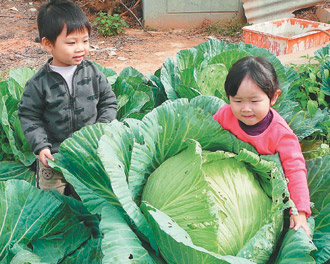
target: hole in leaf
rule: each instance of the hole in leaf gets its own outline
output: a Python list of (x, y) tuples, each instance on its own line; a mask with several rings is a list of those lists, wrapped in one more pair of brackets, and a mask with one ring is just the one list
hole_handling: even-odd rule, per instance
[(131, 259), (133, 259), (133, 255), (131, 253), (128, 258)]

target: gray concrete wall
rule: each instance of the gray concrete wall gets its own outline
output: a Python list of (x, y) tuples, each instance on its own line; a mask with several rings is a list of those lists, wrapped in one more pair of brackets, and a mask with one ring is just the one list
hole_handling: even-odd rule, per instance
[(214, 23), (220, 21), (228, 21), (232, 18), (236, 17), (240, 22), (245, 20), (242, 1), (240, 0), (143, 0), (143, 9), (144, 25), (148, 27), (160, 29), (184, 29), (200, 27), (205, 19), (206, 19)]

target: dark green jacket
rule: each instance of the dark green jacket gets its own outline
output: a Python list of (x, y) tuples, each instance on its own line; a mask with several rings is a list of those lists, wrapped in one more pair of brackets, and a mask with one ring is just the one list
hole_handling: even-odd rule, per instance
[(38, 154), (40, 150), (46, 147), (50, 148), (52, 153), (57, 152), (60, 144), (74, 132), (85, 126), (97, 123), (106, 123), (110, 122), (116, 118), (117, 107), (116, 98), (106, 78), (100, 70), (90, 61), (84, 60), (77, 68), (74, 74), (72, 82), (72, 95), (70, 95), (68, 87), (63, 77), (50, 69), (49, 62), (44, 66), (27, 82), (20, 102), (18, 108), (18, 113), (23, 131), (27, 140), (31, 146), (34, 153)]

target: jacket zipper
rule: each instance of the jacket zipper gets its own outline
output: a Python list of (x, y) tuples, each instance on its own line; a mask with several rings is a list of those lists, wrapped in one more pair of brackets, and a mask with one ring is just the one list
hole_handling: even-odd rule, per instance
[(72, 120), (72, 128), (73, 128), (72, 132), (75, 131), (75, 127), (76, 125), (74, 109), (75, 109), (75, 99), (74, 101), (75, 95), (75, 90), (74, 79), (76, 75), (79, 65), (78, 65), (73, 74), (72, 79), (72, 84), (71, 82), (72, 88), (72, 96), (69, 92), (70, 96), (71, 103), (70, 101), (71, 106)]
[(57, 72), (51, 70), (51, 71), (59, 76), (64, 82), (67, 92), (69, 96), (69, 106), (71, 114), (71, 120), (70, 118), (71, 127), (70, 125), (71, 129), (70, 136), (72, 135), (75, 130), (74, 110), (75, 106), (74, 97), (74, 81), (73, 83), (74, 77), (75, 75), (78, 67), (77, 67), (73, 75), (72, 82), (72, 96), (71, 94), (67, 83), (63, 76)]

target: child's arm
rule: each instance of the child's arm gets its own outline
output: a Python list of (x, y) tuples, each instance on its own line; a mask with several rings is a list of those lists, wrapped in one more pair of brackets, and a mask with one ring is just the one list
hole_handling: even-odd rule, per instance
[(298, 211), (305, 212), (307, 217), (311, 214), (310, 205), (310, 201), (308, 185), (307, 180), (307, 172), (304, 158), (301, 149), (299, 142), (296, 136), (292, 133), (293, 134), (288, 134), (282, 137), (278, 145), (277, 150), (279, 153), (284, 173), (288, 180), (288, 189), (292, 200), (295, 204)]
[(22, 96), (21, 101), (18, 106), (18, 114), (20, 121), (20, 123), (26, 139), (32, 148), (32, 150), (36, 155), (42, 149), (46, 147), (51, 147), (51, 145), (48, 141), (47, 133), (46, 133), (42, 119), (42, 114), (44, 110), (44, 105), (42, 101), (42, 90), (37, 88), (39, 87), (32, 82), (34, 81), (28, 81), (26, 85)]
[(295, 204), (298, 211), (298, 215), (291, 214), (290, 219), (290, 227), (297, 231), (301, 226), (305, 231), (310, 237), (310, 231), (307, 222), (307, 218), (311, 214), (310, 205), (309, 191), (307, 181), (307, 172), (304, 158), (301, 149), (299, 142), (296, 136), (292, 133), (293, 134), (288, 134), (281, 139), (278, 145), (278, 150), (285, 175), (288, 179), (288, 186), (290, 197)]
[(298, 215), (293, 215), (293, 213), (290, 217), (290, 228), (292, 228), (296, 231), (301, 227), (303, 228), (308, 236), (310, 236), (310, 230), (308, 226), (307, 221), (306, 213), (299, 210)]

